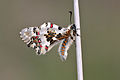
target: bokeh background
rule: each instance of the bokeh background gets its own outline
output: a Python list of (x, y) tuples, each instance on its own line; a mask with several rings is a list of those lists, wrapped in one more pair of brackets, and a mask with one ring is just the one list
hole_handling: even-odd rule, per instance
[[(20, 38), (19, 33), (23, 28), (31, 26), (38, 26), (45, 22), (49, 21), (53, 23), (57, 24), (61, 26), (66, 27), (69, 25), (69, 16), (68, 12), (69, 10), (73, 11), (73, 1), (71, 0), (0, 0), (0, 80), (77, 80), (76, 60), (75, 49), (75, 45), (73, 44), (69, 50), (68, 52), (69, 54), (67, 60), (64, 62), (61, 61), (57, 53), (58, 45), (55, 47), (49, 52), (46, 55), (36, 56), (34, 51), (26, 46)], [(120, 1), (118, 0), (79, 0), (80, 5), (81, 27), (82, 47), (83, 57), (84, 79), (85, 80), (119, 80), (120, 78), (119, 74), (120, 72)]]

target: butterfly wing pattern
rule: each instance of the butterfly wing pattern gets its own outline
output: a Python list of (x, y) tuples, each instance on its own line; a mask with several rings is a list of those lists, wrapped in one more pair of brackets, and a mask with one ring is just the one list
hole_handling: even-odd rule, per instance
[(38, 55), (44, 54), (52, 49), (56, 44), (60, 43), (60, 45), (58, 49), (58, 52), (60, 56), (63, 61), (66, 60), (68, 54), (67, 52), (70, 46), (75, 39), (76, 31), (75, 25), (73, 24), (72, 24), (66, 28), (63, 28), (55, 24), (53, 24), (49, 22), (47, 23), (42, 24), (40, 27), (33, 27), (25, 28), (21, 30), (20, 35), (21, 39), (28, 45), (26, 46), (33, 48), (36, 52), (37, 56)]

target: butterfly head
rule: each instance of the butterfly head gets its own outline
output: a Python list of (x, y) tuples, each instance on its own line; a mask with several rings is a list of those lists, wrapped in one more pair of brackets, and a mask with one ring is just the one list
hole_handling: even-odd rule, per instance
[(70, 28), (71, 30), (76, 31), (76, 27), (75, 24), (72, 24)]

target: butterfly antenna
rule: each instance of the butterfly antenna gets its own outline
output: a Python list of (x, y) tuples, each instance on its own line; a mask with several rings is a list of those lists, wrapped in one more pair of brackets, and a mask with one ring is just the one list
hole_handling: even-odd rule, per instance
[(70, 24), (72, 24), (71, 17), (72, 19), (72, 11), (69, 11), (70, 15)]

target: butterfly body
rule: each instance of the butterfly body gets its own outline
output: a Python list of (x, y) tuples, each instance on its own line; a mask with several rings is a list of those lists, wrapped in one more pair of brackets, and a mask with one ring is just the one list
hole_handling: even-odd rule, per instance
[(76, 33), (76, 28), (74, 24), (72, 24), (66, 28), (61, 27), (55, 24), (53, 24), (49, 22), (47, 23), (42, 24), (40, 27), (31, 27), (22, 29), (20, 33), (20, 36), (25, 43), (26, 43), (28, 47), (33, 47), (31, 48), (35, 49), (37, 55), (39, 55), (44, 54), (52, 49), (52, 46), (53, 48), (56, 44), (61, 43), (59, 48), (58, 51), (59, 54), (62, 60), (66, 60), (68, 54), (67, 51), (72, 43), (75, 39)]

